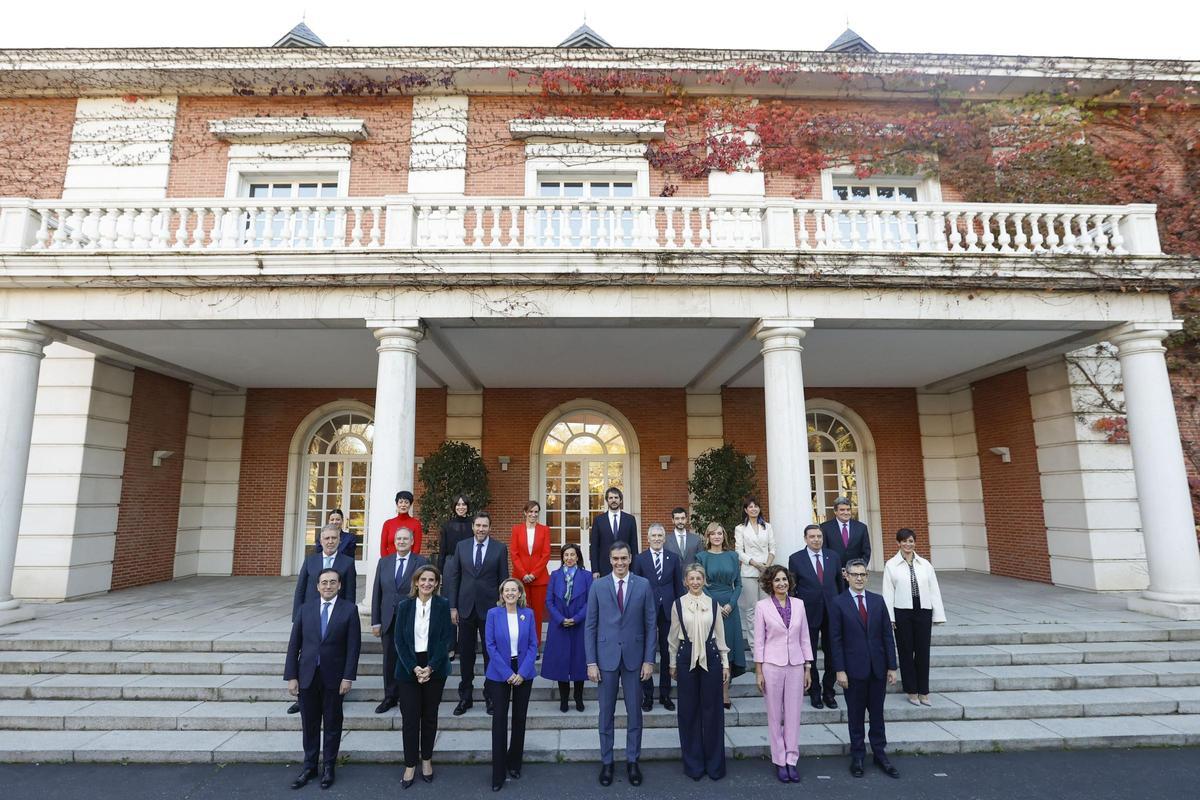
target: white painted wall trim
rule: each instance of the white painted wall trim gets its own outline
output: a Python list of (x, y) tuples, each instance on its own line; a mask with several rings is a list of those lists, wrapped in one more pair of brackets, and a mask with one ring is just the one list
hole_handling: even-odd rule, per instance
[(975, 431), (972, 390), (968, 387), (953, 392), (943, 393), (917, 392), (931, 559), (939, 568), (990, 572), (990, 567), (978, 447)]
[(233, 142), (276, 142), (320, 138), (354, 141), (366, 140), (368, 134), (365, 122), (361, 119), (338, 117), (250, 117), (209, 121), (209, 132), (222, 141)]

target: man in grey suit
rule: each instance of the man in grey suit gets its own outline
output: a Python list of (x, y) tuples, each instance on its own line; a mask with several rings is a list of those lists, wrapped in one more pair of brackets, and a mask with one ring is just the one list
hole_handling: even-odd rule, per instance
[(393, 623), (396, 608), (400, 600), (409, 594), (411, 587), (411, 578), (417, 568), (429, 562), (421, 555), (412, 553), (413, 532), (404, 526), (395, 531), (394, 540), (396, 552), (379, 560), (374, 579), (371, 608), (371, 631), (373, 636), (380, 638), (383, 651), (384, 698), (374, 711), (379, 715), (397, 706), (399, 696), (399, 683), (395, 676), (397, 654), (394, 646)]
[(700, 549), (701, 542), (700, 537), (688, 529), (689, 519), (687, 510), (682, 507), (676, 507), (672, 511), (673, 530), (667, 535), (664, 548), (680, 556), (682, 568), (684, 568), (696, 561), (696, 556)]
[(613, 779), (613, 752), (615, 733), (615, 712), (618, 689), (623, 687), (627, 717), (626, 759), (629, 784), (638, 787), (642, 782), (642, 773), (638, 764), (642, 734), (641, 683), (652, 676), (656, 636), (656, 613), (654, 600), (648, 580), (630, 572), (632, 557), (629, 545), (619, 539), (608, 549), (612, 573), (594, 581), (588, 597), (584, 644), (589, 679), (598, 683), (599, 715), (598, 723), (602, 763), (599, 779), (601, 785), (610, 786)]
[[(452, 713), (456, 716), (464, 714), (473, 704), (473, 684), (475, 668), (475, 650), (477, 638), (483, 651), (485, 674), (489, 659), (484, 640), (487, 612), (497, 604), (500, 583), (510, 575), (509, 553), (506, 544), (490, 539), (490, 515), (486, 510), (475, 513), (472, 523), (473, 537), (457, 543), (454, 558), (447, 561), (446, 596), (450, 604), (452, 623), (458, 626), (458, 651), (461, 678), (458, 689), (459, 701)], [(492, 698), (485, 693), (487, 711), (490, 715), (493, 711)]]

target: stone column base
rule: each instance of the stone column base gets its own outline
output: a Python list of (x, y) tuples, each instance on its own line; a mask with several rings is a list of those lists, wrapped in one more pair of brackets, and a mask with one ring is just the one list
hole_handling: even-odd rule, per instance
[(1200, 621), (1200, 603), (1179, 603), (1149, 599), (1140, 596), (1130, 597), (1126, 604), (1129, 610), (1179, 621)]

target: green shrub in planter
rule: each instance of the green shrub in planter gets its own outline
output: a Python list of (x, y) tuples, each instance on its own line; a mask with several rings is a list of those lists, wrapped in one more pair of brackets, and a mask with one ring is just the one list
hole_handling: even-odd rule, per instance
[(439, 540), (440, 528), (453, 513), (451, 504), (457, 495), (463, 494), (470, 498), (472, 512), (487, 508), (490, 498), (488, 472), (480, 452), (469, 444), (457, 441), (446, 441), (426, 457), (417, 475), (422, 487), (419, 518), (425, 531), (425, 541), (430, 543), (423, 554), (434, 561)]
[(693, 475), (688, 484), (693, 500), (693, 528), (703, 536), (706, 526), (713, 521), (719, 522), (727, 532), (727, 537), (731, 542), (735, 526), (741, 522), (743, 498), (757, 493), (757, 480), (754, 466), (747, 460), (746, 455), (729, 443), (719, 448), (712, 448), (703, 452), (696, 460)]

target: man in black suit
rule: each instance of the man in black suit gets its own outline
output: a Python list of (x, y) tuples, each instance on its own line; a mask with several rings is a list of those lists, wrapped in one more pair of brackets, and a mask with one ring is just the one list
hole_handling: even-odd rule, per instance
[[(472, 522), (473, 538), (459, 542), (453, 559), (447, 561), (446, 596), (450, 603), (452, 622), (458, 626), (458, 647), (460, 670), (459, 701), (452, 713), (458, 717), (473, 706), (473, 684), (475, 668), (475, 649), (477, 639), (483, 652), (485, 674), (489, 659), (483, 639), (487, 612), (497, 604), (500, 583), (510, 575), (509, 555), (506, 545), (490, 538), (490, 514), (486, 511), (478, 511)], [(486, 709), (490, 715), (493, 711), (492, 699), (485, 694)]]
[(341, 587), (339, 597), (354, 604), (356, 588), (356, 573), (354, 560), (339, 552), (338, 547), (341, 535), (340, 527), (335, 524), (327, 524), (322, 530), (320, 538), (322, 552), (310, 555), (305, 558), (298, 576), (293, 599), (293, 621), (297, 618), (303, 603), (318, 596), (317, 579), (323, 569), (334, 569), (339, 575)]
[(379, 560), (372, 589), (371, 624), (372, 635), (381, 639), (383, 655), (384, 698), (374, 711), (378, 714), (384, 713), (397, 705), (399, 700), (399, 683), (395, 676), (397, 657), (393, 635), (393, 623), (395, 611), (400, 599), (408, 596), (411, 588), (411, 578), (417, 568), (429, 563), (423, 556), (411, 552), (413, 541), (413, 532), (404, 526), (395, 531), (394, 540), (396, 552)]
[(590, 533), (590, 553), (594, 579), (611, 573), (611, 567), (608, 556), (612, 544), (616, 541), (625, 541), (629, 546), (632, 557), (638, 554), (638, 534), (636, 518), (632, 515), (622, 511), (623, 499), (622, 492), (616, 487), (609, 487), (605, 494), (605, 501), (609, 511), (594, 518)]
[[(852, 508), (850, 500), (845, 496), (834, 499), (834, 517), (820, 525), (824, 540), (824, 546), (836, 553), (842, 566), (848, 564), (851, 560), (860, 559), (869, 564), (871, 556), (871, 546), (868, 528), (864, 523), (851, 518)], [(839, 573), (837, 580), (839, 594), (846, 589), (846, 583)]]
[[(829, 640), (829, 606), (837, 595), (837, 581), (841, 573), (840, 562), (836, 554), (823, 548), (823, 536), (820, 526), (811, 523), (804, 530), (806, 547), (790, 556), (788, 567), (797, 580), (792, 594), (804, 602), (811, 646), (814, 657), (811, 667), (810, 698), (813, 707), (819, 709), (827, 706), (833, 709), (838, 707), (834, 691), (835, 675), (832, 665), (832, 653)], [(817, 669), (815, 656), (820, 645), (825, 652), (823, 680)]]
[[(648, 549), (638, 554), (633, 563), (633, 573), (648, 580), (656, 610), (659, 662), (659, 696), (661, 705), (669, 711), (675, 710), (675, 705), (671, 699), (671, 686), (668, 637), (670, 627), (672, 603), (683, 594), (683, 566), (680, 557), (665, 549), (666, 534), (663, 525), (655, 523), (649, 526), (647, 534)], [(647, 712), (652, 711), (654, 686), (653, 677), (642, 682), (643, 694), (642, 709)]]
[(353, 601), (340, 597), (341, 583), (338, 570), (322, 569), (317, 576), (318, 596), (305, 602), (293, 623), (286, 656), (284, 676), (291, 694), (299, 697), (303, 732), (304, 763), (302, 771), (292, 784), (293, 789), (300, 789), (317, 774), (318, 756), (323, 760), (320, 788), (326, 789), (334, 783), (334, 773), (342, 732), (344, 699), (356, 678), (361, 642), (361, 634), (357, 608)]
[(843, 688), (846, 702), (851, 755), (850, 772), (855, 777), (862, 777), (865, 753), (864, 720), (866, 713), (870, 714), (869, 738), (876, 766), (892, 778), (899, 778), (899, 772), (886, 755), (886, 739), (883, 713), (887, 686), (896, 683), (897, 657), (890, 616), (882, 596), (865, 590), (868, 572), (865, 560), (855, 559), (847, 563), (845, 571), (849, 585), (848, 591), (838, 595), (830, 605), (830, 639), (838, 684)]

